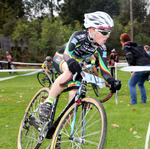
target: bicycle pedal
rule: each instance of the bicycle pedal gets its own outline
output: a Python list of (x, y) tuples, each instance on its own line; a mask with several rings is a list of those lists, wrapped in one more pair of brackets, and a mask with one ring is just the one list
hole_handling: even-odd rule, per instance
[(40, 121), (42, 121), (42, 123), (49, 122), (51, 120), (49, 118), (41, 117), (39, 117)]

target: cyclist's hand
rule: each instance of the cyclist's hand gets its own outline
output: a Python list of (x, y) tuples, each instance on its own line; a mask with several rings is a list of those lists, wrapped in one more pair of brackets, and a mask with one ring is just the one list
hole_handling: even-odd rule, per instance
[(79, 75), (82, 70), (79, 63), (74, 59), (72, 58), (70, 58), (67, 62), (69, 70), (73, 73), (71, 74), (75, 74), (77, 72)]
[(108, 83), (111, 85), (110, 90), (112, 90), (112, 93), (116, 93), (116, 90), (120, 90), (121, 88), (121, 81), (119, 80), (114, 80)]

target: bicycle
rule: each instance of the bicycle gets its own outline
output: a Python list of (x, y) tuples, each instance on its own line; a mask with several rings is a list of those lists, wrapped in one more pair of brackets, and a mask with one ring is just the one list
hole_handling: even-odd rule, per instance
[(59, 76), (59, 73), (56, 72), (55, 68), (53, 68), (50, 70), (50, 74), (45, 71), (45, 69), (43, 69), (43, 71), (38, 73), (37, 76), (37, 78), (40, 84), (44, 87), (50, 87), (53, 83), (55, 79)]
[[(32, 99), (29, 104), (26, 110), (21, 123), (18, 135), (18, 142), (17, 140), (18, 149), (37, 149), (40, 147), (50, 149), (60, 148), (64, 149), (69, 148), (91, 148), (89, 149), (95, 148), (102, 149), (104, 145), (106, 137), (107, 129), (107, 118), (105, 110), (101, 103), (107, 101), (112, 97), (113, 93), (111, 91), (106, 98), (98, 101), (96, 98), (86, 97), (86, 91), (87, 83), (93, 83), (97, 84), (102, 87), (104, 87), (105, 83), (103, 79), (96, 77), (96, 81), (91, 74), (82, 71), (82, 80), (77, 92), (71, 101), (67, 105), (55, 121), (54, 120), (57, 104), (59, 99), (59, 95), (54, 102), (52, 109), (51, 115), (49, 121), (44, 122), (39, 119), (38, 112), (38, 105), (46, 99), (48, 95), (49, 89), (45, 87), (39, 90)], [(71, 88), (65, 88), (64, 92), (69, 90)], [(48, 140), (51, 139), (51, 143), (50, 140)]]

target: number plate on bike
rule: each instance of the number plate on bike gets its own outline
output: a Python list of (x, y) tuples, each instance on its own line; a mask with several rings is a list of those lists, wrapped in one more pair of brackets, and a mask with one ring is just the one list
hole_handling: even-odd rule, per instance
[(95, 84), (99, 86), (101, 88), (105, 87), (105, 83), (104, 79), (98, 77), (94, 75), (84, 72), (83, 73), (84, 77), (87, 82), (90, 83)]

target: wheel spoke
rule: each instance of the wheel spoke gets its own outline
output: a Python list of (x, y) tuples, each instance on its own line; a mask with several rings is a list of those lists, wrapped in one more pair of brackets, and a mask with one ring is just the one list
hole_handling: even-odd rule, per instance
[[(62, 132), (61, 135), (61, 139), (59, 142), (60, 145), (61, 143), (61, 148), (64, 149), (67, 147), (69, 149), (75, 148), (78, 149), (84, 149), (82, 148), (93, 149), (103, 147), (104, 145), (106, 134), (106, 130), (107, 130), (106, 126), (107, 126), (106, 114), (104, 111), (104, 109), (101, 103), (99, 103), (96, 99), (90, 98), (85, 98), (83, 101), (83, 105), (78, 107), (76, 119), (75, 123), (75, 127), (73, 135), (70, 139), (71, 127), (72, 126), (71, 124), (73, 121), (73, 117), (71, 118), (69, 118), (69, 114), (70, 116), (73, 110), (74, 112), (75, 105), (74, 105), (66, 112), (65, 116), (63, 116), (60, 124), (59, 124), (53, 137), (52, 143), (52, 147), (53, 145), (57, 136)], [(65, 127), (64, 129), (64, 125), (65, 123)], [(100, 125), (104, 124), (103, 125), (103, 126)], [(58, 143), (57, 141), (56, 145)], [(83, 106), (84, 108), (81, 107)], [(103, 118), (100, 117), (102, 116)], [(102, 121), (103, 119), (103, 123)], [(63, 132), (62, 130), (63, 128)]]

